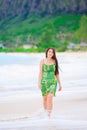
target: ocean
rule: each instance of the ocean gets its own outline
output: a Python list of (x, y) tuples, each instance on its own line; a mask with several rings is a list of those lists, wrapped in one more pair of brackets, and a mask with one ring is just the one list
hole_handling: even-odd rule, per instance
[[(8, 93), (18, 92), (27, 91), (34, 91), (38, 90), (38, 82), (37, 84), (38, 78), (39, 68), (40, 60), (46, 57), (45, 56), (43, 53), (39, 54), (35, 54), (17, 53), (1, 53), (0, 56), (0, 96), (2, 96)], [(67, 55), (63, 56), (59, 54), (57, 54), (57, 58), (59, 63), (59, 67), (60, 75), (63, 86), (63, 90), (66, 91), (77, 91), (81, 90), (82, 91), (87, 89), (87, 58), (85, 55), (84, 57), (78, 54), (76, 55)]]

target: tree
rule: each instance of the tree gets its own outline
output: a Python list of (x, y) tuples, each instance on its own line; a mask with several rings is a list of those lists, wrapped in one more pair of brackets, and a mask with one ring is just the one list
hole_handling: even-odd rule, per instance
[(47, 26), (46, 24), (47, 27), (45, 27), (41, 37), (40, 41), (37, 45), (38, 47), (47, 48), (51, 46), (51, 47), (55, 47), (56, 46), (55, 43), (54, 36), (55, 32), (54, 27), (52, 23), (53, 22), (48, 22)]
[(87, 42), (87, 16), (86, 15), (82, 16), (82, 17), (80, 21), (80, 25), (79, 23), (80, 27), (79, 28), (75, 33), (75, 37), (78, 39), (80, 39), (80, 41)]

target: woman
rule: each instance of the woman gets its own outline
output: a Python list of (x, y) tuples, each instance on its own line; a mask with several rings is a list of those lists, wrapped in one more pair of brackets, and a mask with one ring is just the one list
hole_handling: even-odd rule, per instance
[(48, 48), (46, 51), (46, 58), (41, 60), (40, 64), (40, 68), (38, 80), (38, 86), (41, 90), (43, 98), (43, 106), (45, 111), (47, 111), (49, 117), (50, 117), (53, 107), (53, 95), (54, 97), (57, 89), (57, 81), (59, 85), (58, 89), (60, 92), (62, 88), (61, 85), (59, 74), (58, 62), (56, 57), (55, 50), (52, 48)]

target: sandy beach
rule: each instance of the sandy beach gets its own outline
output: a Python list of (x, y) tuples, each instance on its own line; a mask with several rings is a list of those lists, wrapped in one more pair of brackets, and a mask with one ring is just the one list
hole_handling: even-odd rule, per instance
[[(72, 63), (70, 64), (71, 63), (67, 64), (70, 68), (71, 67), (75, 65), (76, 67), (72, 68), (72, 71), (69, 67), (67, 70), (68, 70), (66, 74), (66, 67), (67, 60), (66, 60), (64, 59), (65, 61), (63, 66), (62, 64), (62, 60), (61, 60), (61, 64), (63, 72), (61, 72), (61, 77), (63, 88), (64, 89), (60, 92), (56, 92), (56, 97), (54, 97), (54, 104), (52, 116), (50, 119), (45, 115), (43, 113), (43, 108), (41, 92), (38, 89), (34, 91), (33, 90), (27, 91), (28, 90), (25, 91), (9, 92), (3, 95), (3, 93), (0, 97), (0, 130), (87, 130), (87, 83), (85, 79), (86, 79), (87, 73), (87, 61), (82, 64), (83, 63), (78, 60), (78, 63), (76, 64), (77, 59), (74, 58), (77, 58), (78, 57), (83, 59), (85, 56), (85, 60), (87, 56), (87, 53), (81, 54), (77, 53), (77, 54), (74, 53), (73, 55), (72, 53), (68, 56), (72, 57)], [(58, 54), (61, 59), (63, 59), (64, 57), (65, 55), (65, 58), (68, 59), (67, 54), (66, 55), (61, 53), (62, 54)], [(73, 70), (74, 72), (78, 71), (76, 72), (78, 73), (72, 74)], [(68, 86), (66, 89), (66, 81), (68, 82), (67, 85)], [(74, 63), (74, 59), (75, 59), (75, 64), (72, 64)]]
[(53, 118), (49, 119), (45, 116), (44, 118), (42, 111), (41, 113), (42, 107), (42, 98), (40, 94), (41, 93), (35, 94), (34, 92), (34, 95), (29, 94), (23, 95), (25, 94), (21, 94), (14, 96), (16, 95), (7, 98), (5, 97), (1, 99), (0, 100), (0, 129), (21, 129), (29, 129), (31, 128), (32, 130), (37, 128), (42, 130), (44, 126), (44, 129), (48, 130), (49, 127), (52, 130), (60, 130), (60, 129), (67, 130), (77, 129), (86, 130), (87, 128), (87, 92), (62, 92), (64, 91), (56, 93), (58, 94), (54, 98), (54, 107), (52, 117)]

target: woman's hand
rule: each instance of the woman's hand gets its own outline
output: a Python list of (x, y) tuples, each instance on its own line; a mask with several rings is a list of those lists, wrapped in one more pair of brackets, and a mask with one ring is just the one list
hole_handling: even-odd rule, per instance
[(59, 84), (58, 91), (61, 91), (62, 90), (62, 86), (60, 85)]

